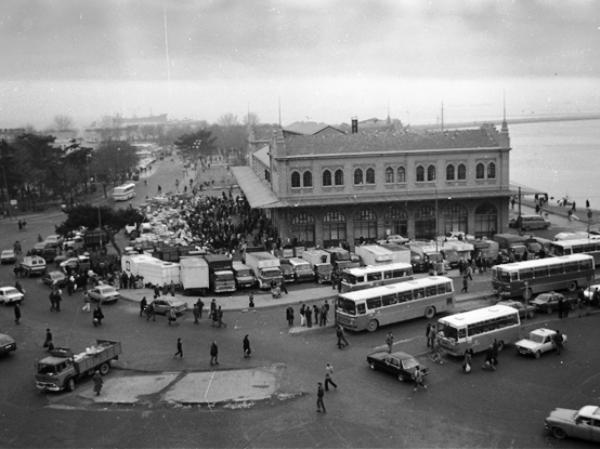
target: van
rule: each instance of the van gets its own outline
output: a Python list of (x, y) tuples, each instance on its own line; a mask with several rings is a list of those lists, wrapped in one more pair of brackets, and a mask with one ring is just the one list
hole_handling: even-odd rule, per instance
[(21, 267), (24, 274), (28, 277), (32, 275), (38, 275), (38, 274), (43, 276), (46, 272), (46, 263), (45, 259), (39, 256), (26, 256), (21, 263)]
[(250, 267), (242, 263), (237, 261), (233, 261), (232, 266), (234, 277), (236, 282), (237, 288), (248, 287), (248, 288), (253, 287), (256, 282), (256, 280)]
[[(521, 220), (521, 224), (520, 228), (524, 231), (534, 230), (538, 229), (545, 230), (549, 228), (550, 222), (546, 221), (543, 217), (537, 214), (527, 214), (520, 216)], [(509, 225), (517, 229), (519, 228), (519, 216), (517, 218), (511, 221)]]
[(281, 258), (279, 259), (280, 265), (279, 267), (286, 282), (293, 282), (296, 280), (294, 270), (291, 264), (289, 259)]
[(309, 281), (311, 282), (315, 280), (315, 274), (309, 262), (306, 261), (300, 258), (290, 258), (289, 262), (293, 269), (296, 281), (298, 282)]

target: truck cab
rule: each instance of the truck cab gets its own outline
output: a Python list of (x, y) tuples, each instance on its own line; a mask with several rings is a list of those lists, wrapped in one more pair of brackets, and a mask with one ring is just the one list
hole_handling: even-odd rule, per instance
[(232, 262), (231, 258), (225, 255), (217, 254), (204, 255), (204, 258), (209, 266), (209, 277), (211, 289), (216, 293), (225, 292), (234, 292), (236, 289), (235, 279), (232, 268)]
[(293, 282), (296, 280), (293, 266), (290, 263), (289, 259), (284, 258), (280, 258), (279, 260), (280, 264), (279, 268), (280, 268), (282, 275), (286, 282)]
[(294, 274), (296, 282), (302, 282), (307, 281), (312, 282), (315, 278), (315, 274), (310, 264), (304, 260), (299, 258), (292, 258), (288, 260), (293, 269)]
[(237, 287), (238, 288), (249, 288), (255, 286), (256, 280), (250, 267), (240, 262), (234, 261), (232, 267)]

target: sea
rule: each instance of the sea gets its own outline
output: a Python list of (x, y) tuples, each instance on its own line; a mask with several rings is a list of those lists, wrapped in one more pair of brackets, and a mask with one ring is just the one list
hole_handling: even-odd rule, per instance
[(544, 122), (508, 125), (512, 150), (510, 154), (510, 181), (548, 193), (551, 204), (555, 205), (561, 198), (567, 198), (583, 209), (588, 199), (592, 208), (600, 209), (600, 120), (565, 120), (567, 121)]

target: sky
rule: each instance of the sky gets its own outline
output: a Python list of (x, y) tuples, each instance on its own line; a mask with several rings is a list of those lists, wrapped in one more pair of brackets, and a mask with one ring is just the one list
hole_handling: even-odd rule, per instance
[(232, 112), (241, 122), (248, 111), (255, 113), (262, 123), (289, 123), (308, 120), (334, 124), (389, 115), (410, 124), (439, 122), (443, 103), (444, 121), (501, 120), (505, 101), (508, 118), (566, 114), (597, 113), (600, 109), (600, 0), (454, 0), (43, 0), (1, 0), (0, 5), (0, 129), (30, 125), (40, 129), (51, 126), (55, 115), (69, 115), (80, 129), (108, 114), (136, 117), (168, 113), (170, 119), (191, 119), (217, 122), (222, 115)]

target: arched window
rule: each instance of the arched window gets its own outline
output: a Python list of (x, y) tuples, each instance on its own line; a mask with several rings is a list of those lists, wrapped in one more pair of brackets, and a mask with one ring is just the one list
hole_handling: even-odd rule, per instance
[(344, 174), (342, 170), (338, 169), (335, 173), (335, 185), (338, 186), (343, 186), (344, 184)]
[(460, 180), (466, 180), (466, 167), (464, 164), (460, 164), (458, 165), (457, 174), (457, 179)]
[(385, 183), (388, 184), (394, 183), (394, 171), (391, 167), (387, 167), (385, 171)]
[(446, 166), (446, 179), (447, 181), (451, 181), (455, 180), (455, 169), (454, 165), (450, 164)]
[(485, 175), (485, 167), (483, 163), (478, 163), (476, 167), (476, 179), (484, 179)]
[(346, 242), (346, 218), (343, 213), (336, 211), (326, 213), (323, 219), (323, 243), (325, 248), (336, 246), (340, 246), (342, 242)]
[(463, 232), (464, 234), (468, 234), (468, 213), (467, 209), (463, 206), (455, 203), (448, 206), (444, 211), (444, 228), (445, 236), (452, 232)]
[(300, 174), (296, 171), (294, 171), (291, 176), (291, 187), (293, 188), (297, 188), (301, 187), (300, 180)]
[(305, 171), (303, 175), (303, 187), (312, 187), (312, 172), (309, 171)]
[(377, 239), (377, 217), (375, 213), (368, 209), (362, 209), (355, 213), (354, 218), (354, 244), (356, 245), (360, 244), (361, 240), (368, 243), (375, 243)]
[(425, 171), (423, 167), (422, 166), (418, 166), (416, 169), (416, 181), (419, 182), (424, 182), (425, 180)]
[(370, 168), (366, 170), (366, 184), (375, 184), (375, 173), (374, 169)]
[(329, 170), (325, 170), (323, 173), (322, 180), (323, 186), (331, 186), (332, 184), (332, 175), (330, 171)]
[(436, 169), (434, 165), (429, 165), (427, 169), (427, 180), (430, 181), (435, 181), (436, 177)]
[(404, 167), (399, 167), (397, 170), (397, 182), (401, 184), (404, 183), (406, 183), (406, 172)]
[(359, 168), (354, 171), (354, 185), (359, 185), (363, 184), (363, 173), (362, 169)]
[(487, 178), (490, 179), (495, 179), (496, 177), (496, 166), (494, 162), (490, 162), (488, 165), (487, 170)]
[(315, 246), (315, 219), (311, 214), (305, 213), (301, 213), (294, 216), (291, 221), (291, 238), (295, 245), (306, 246)]
[(408, 233), (408, 216), (405, 210), (397, 207), (392, 207), (385, 212), (384, 217), (384, 226), (387, 233), (388, 229), (390, 235), (400, 235), (406, 237)]
[(498, 227), (498, 209), (494, 204), (487, 202), (477, 207), (475, 211), (475, 237), (480, 238), (484, 237), (491, 238), (496, 234)]
[(415, 217), (415, 239), (431, 239), (435, 238), (437, 233), (436, 224), (436, 212), (434, 207), (428, 206), (423, 206), (416, 210)]

